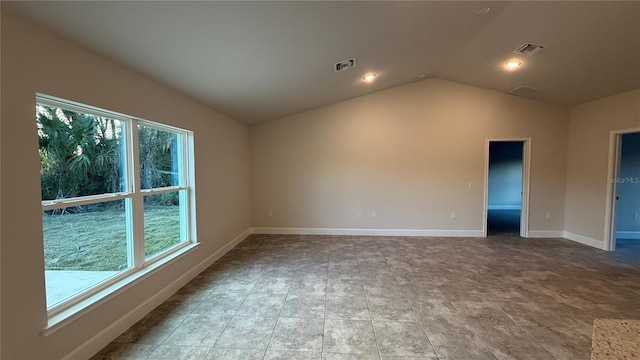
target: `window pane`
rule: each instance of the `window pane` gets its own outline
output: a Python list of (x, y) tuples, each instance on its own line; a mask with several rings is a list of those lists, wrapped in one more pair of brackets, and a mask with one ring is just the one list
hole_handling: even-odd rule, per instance
[(127, 244), (127, 230), (124, 200), (113, 201), (43, 212), (43, 221), (47, 307), (51, 306), (85, 290), (99, 283), (129, 267)]
[(180, 138), (179, 134), (146, 126), (138, 125), (139, 143), (139, 157), (141, 189), (147, 189), (181, 185), (181, 171), (179, 161), (179, 142)]
[(186, 224), (181, 220), (184, 209), (184, 200), (186, 191), (176, 191), (167, 193), (144, 196), (144, 224), (145, 256), (148, 258), (177, 244), (186, 240), (184, 233)]
[(125, 186), (122, 157), (124, 143), (121, 139), (124, 130), (121, 121), (72, 111), (50, 106), (36, 105), (36, 117), (38, 129), (41, 170), (42, 200), (51, 200), (124, 191)]

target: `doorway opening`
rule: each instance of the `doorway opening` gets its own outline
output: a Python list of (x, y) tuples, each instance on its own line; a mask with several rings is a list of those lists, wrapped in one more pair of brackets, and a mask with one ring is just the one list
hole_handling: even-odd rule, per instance
[(640, 255), (640, 131), (612, 133), (613, 153), (613, 172), (608, 180), (611, 188), (611, 223), (607, 249), (611, 251), (618, 251), (635, 255)]
[(485, 213), (484, 230), (485, 236), (517, 236), (526, 237), (528, 230), (528, 139), (506, 139), (502, 140), (488, 140), (487, 147), (487, 157), (485, 199)]

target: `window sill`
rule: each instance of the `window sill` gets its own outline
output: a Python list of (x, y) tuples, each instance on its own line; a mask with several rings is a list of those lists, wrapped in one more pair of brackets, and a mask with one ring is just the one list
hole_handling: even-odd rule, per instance
[(44, 337), (47, 337), (91, 311), (107, 301), (114, 296), (130, 288), (150, 274), (190, 252), (197, 247), (200, 243), (194, 243), (185, 246), (156, 261), (107, 287), (76, 303), (48, 318), (47, 325), (41, 332)]

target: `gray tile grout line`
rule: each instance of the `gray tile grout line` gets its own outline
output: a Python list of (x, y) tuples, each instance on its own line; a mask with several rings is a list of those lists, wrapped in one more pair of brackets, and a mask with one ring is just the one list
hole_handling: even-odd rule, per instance
[(406, 301), (408, 302), (412, 312), (413, 312), (416, 321), (422, 330), (425, 335), (438, 359), (442, 357), (436, 347), (433, 343), (433, 342), (428, 335), (414, 308), (414, 307), (407, 297), (403, 294)]
[[(255, 287), (255, 283), (254, 285), (250, 291), (246, 293), (242, 301), (239, 306), (235, 310), (233, 315), (232, 315), (222, 331), (221, 331), (213, 345), (212, 344), (211, 349), (207, 356), (215, 349), (215, 345), (217, 344), (219, 340), (227, 329), (232, 321), (236, 318), (236, 315), (238, 311), (242, 306), (246, 300), (249, 294), (253, 289)], [(213, 288), (212, 290), (212, 294), (209, 295), (213, 295)]]
[[(184, 317), (166, 337), (159, 343), (154, 345), (154, 353), (158, 347), (163, 346), (169, 346), (167, 345), (163, 345), (168, 338), (176, 331), (178, 327), (182, 325), (187, 318), (192, 314), (194, 310), (202, 304), (211, 294), (212, 290), (208, 290), (204, 292), (211, 292), (206, 296), (199, 302), (198, 306), (194, 306), (194, 308), (186, 315)], [(154, 310), (158, 307), (164, 303), (170, 298), (176, 294), (181, 288), (173, 294), (154, 309)], [(213, 349), (214, 345), (211, 345), (205, 357), (209, 355), (209, 354)], [(203, 290), (199, 289), (191, 293), (197, 293)], [(146, 355), (145, 359), (149, 359), (152, 354), (151, 354), (147, 356)]]
[[(413, 305), (410, 300), (405, 296), (407, 295), (403, 293), (403, 295), (405, 299), (409, 305), (418, 324), (423, 331), (432, 348), (438, 359), (442, 358), (433, 342), (430, 338), (421, 322)], [(411, 257), (409, 258), (413, 260), (413, 256), (409, 256)]]
[(328, 288), (328, 268), (330, 261), (330, 252), (327, 258), (327, 280), (325, 289), (324, 304), (323, 319), (322, 340), (321, 350), (320, 355), (320, 359), (322, 360), (324, 357), (324, 352), (325, 334), (327, 315), (327, 310)]
[(536, 344), (541, 347), (552, 357), (557, 360), (559, 360), (556, 356), (549, 351), (543, 344), (536, 341), (534, 336), (533, 335), (529, 333), (525, 327), (521, 327), (521, 329), (526, 335), (534, 340)]
[(480, 330), (470, 324), (467, 319), (460, 311), (456, 306), (453, 301), (451, 301), (443, 292), (442, 294), (443, 298), (453, 307), (455, 311), (458, 315), (464, 321), (465, 325), (469, 327), (474, 334), (481, 342), (488, 351), (492, 354), (495, 359), (498, 359), (498, 357), (493, 350), (487, 343), (479, 334)]
[[(197, 306), (195, 306), (189, 311), (188, 311), (184, 317), (168, 335), (161, 341), (153, 347), (154, 351), (165, 342), (168, 337), (180, 326), (183, 324), (187, 317), (193, 314), (193, 312)], [(250, 290), (246, 293), (244, 293), (245, 296), (240, 306), (236, 310), (230, 320), (222, 331), (221, 334), (227, 329), (229, 324), (233, 318), (237, 315), (238, 310), (246, 300), (246, 297), (252, 292), (256, 285), (255, 283)], [(506, 315), (510, 320), (516, 324), (515, 326), (525, 332), (523, 333), (532, 338), (532, 337), (526, 329), (518, 324), (507, 314), (502, 309), (498, 309)], [(326, 306), (328, 295), (327, 289), (325, 286), (325, 314), (324, 318), (326, 323)], [(535, 342), (536, 344), (544, 349), (548, 353), (553, 357), (553, 354), (550, 354), (548, 350), (543, 345), (536, 341)], [(284, 307), (284, 302), (280, 310), (278, 317), (276, 321), (276, 327)], [(364, 294), (367, 301), (367, 308), (370, 312), (369, 305), (369, 299), (365, 290)], [(364, 280), (362, 278), (360, 268), (357, 269), (360, 273), (360, 281), (364, 284)], [(272, 332), (270, 340), (265, 351), (266, 352), (272, 340), (273, 332)], [(206, 299), (210, 294), (204, 299), (198, 302), (198, 306), (203, 303), (204, 303)], [(409, 304), (415, 315), (415, 310), (410, 301)], [(471, 328), (477, 336), (477, 331), (473, 326)], [(395, 282), (398, 284), (398, 278), (394, 275)], [(290, 288), (289, 288), (285, 297), (285, 304), (287, 295), (288, 296)], [(385, 257), (385, 263), (388, 268), (389, 266), (386, 259)], [(433, 345), (428, 336), (426, 337), (430, 342), (433, 347)], [(215, 347), (215, 343), (211, 347), (211, 351)], [(543, 309), (544, 312), (551, 314), (547, 310)], [(418, 321), (423, 330), (424, 332), (424, 328), (420, 322)], [(490, 350), (493, 354), (493, 351), (487, 346), (488, 350)], [(449, 300), (443, 294), (444, 299)], [(262, 273), (260, 277), (261, 278), (265, 275)], [(407, 299), (405, 294), (404, 297), (408, 302), (408, 297)], [(485, 341), (480, 338), (484, 345)], [(327, 275), (327, 286), (328, 284), (328, 273)], [(324, 326), (323, 328), (323, 339), (324, 337)], [(491, 303), (495, 306), (495, 301)], [(458, 310), (453, 304), (454, 309)], [(434, 350), (437, 354), (437, 352), (434, 346)], [(359, 261), (357, 265), (360, 265)], [(371, 323), (374, 320), (370, 320)], [(374, 337), (375, 335), (375, 329), (374, 331)], [(376, 346), (377, 344), (377, 338), (376, 340)], [(379, 350), (377, 354), (380, 354)], [(216, 344), (218, 340), (217, 338)], [(263, 355), (263, 357), (265, 356), (267, 355)], [(308, 247), (308, 240), (307, 245)], [(295, 273), (294, 276), (295, 279)], [(465, 321), (466, 324), (466, 318)], [(425, 334), (426, 336), (426, 331)], [(323, 344), (324, 346), (324, 341)], [(152, 355), (147, 355), (150, 356)]]
[[(178, 329), (178, 327), (182, 325), (187, 318), (188, 317), (192, 314), (195, 309), (196, 308), (201, 305), (204, 301), (210, 294), (209, 294), (200, 301), (199, 302), (198, 306), (196, 306), (187, 314), (184, 317), (175, 327), (172, 331), (157, 344), (153, 344), (155, 345), (154, 352), (156, 351), (159, 346), (166, 346), (164, 345), (163, 345), (168, 338)], [(159, 305), (154, 308), (154, 310), (159, 307), (163, 304), (170, 298), (176, 294), (174, 293), (165, 300)], [(152, 355), (150, 354), (144, 358), (148, 359)], [(198, 289), (197, 292), (201, 291), (203, 289)], [(207, 353), (208, 356), (209, 351), (210, 353), (211, 348)], [(210, 347), (213, 348), (213, 345)], [(135, 323), (137, 324), (138, 322)]]
[(527, 331), (525, 327), (521, 326), (514, 320), (503, 310), (493, 301), (490, 301), (490, 305), (491, 304), (493, 308), (497, 310), (503, 314), (513, 322), (519, 330), (521, 330), (524, 334), (530, 338), (540, 347), (552, 357), (552, 358), (557, 359), (557, 357), (555, 356), (540, 343)]
[(448, 301), (458, 314), (463, 320), (472, 330), (474, 333), (492, 355), (497, 359), (498, 359), (498, 357), (495, 353), (495, 352), (479, 334), (479, 329), (478, 329), (467, 322), (466, 316), (465, 316), (460, 313), (460, 311), (456, 305), (451, 301), (443, 294), (443, 297)]
[[(278, 314), (276, 318), (276, 322), (273, 329), (262, 358), (264, 360), (268, 351), (274, 336), (276, 328), (280, 321), (281, 315), (282, 312), (286, 303), (290, 290), (293, 285), (293, 281), (295, 280), (295, 276), (299, 270), (300, 265), (300, 261), (302, 257), (302, 254), (301, 256), (298, 260), (298, 265), (296, 270), (296, 274), (295, 272), (293, 277), (285, 295), (283, 303)], [(306, 242), (305, 249), (308, 244), (308, 241), (304, 241)]]
[[(436, 348), (424, 329), (424, 328), (419, 320), (415, 311), (412, 304), (411, 303), (404, 293), (402, 293), (403, 298), (409, 305), (413, 314), (417, 324), (419, 325), (428, 341), (433, 351), (439, 360), (440, 356), (437, 351)], [(400, 288), (402, 292), (402, 285), (398, 284), (397, 278), (394, 274), (394, 278), (396, 282), (396, 283)]]
[[(380, 351), (380, 347), (376, 333), (375, 328), (373, 325), (373, 318), (371, 315), (371, 311), (369, 305), (369, 300), (368, 298), (366, 289), (364, 285), (364, 281), (362, 278), (362, 273), (360, 269), (360, 263), (358, 263), (358, 271), (360, 275), (360, 278), (363, 289), (363, 292), (365, 297), (365, 301), (367, 305), (367, 310), (369, 313), (369, 320), (374, 337), (376, 347), (379, 360), (382, 356)], [(385, 258), (385, 262), (386, 264), (386, 260)]]

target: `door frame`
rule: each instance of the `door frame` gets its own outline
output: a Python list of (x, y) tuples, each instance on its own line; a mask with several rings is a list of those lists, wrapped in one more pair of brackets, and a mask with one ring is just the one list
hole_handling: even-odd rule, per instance
[(489, 164), (490, 142), (514, 142), (519, 141), (523, 142), (522, 165), (522, 199), (520, 223), (520, 236), (525, 238), (529, 237), (529, 206), (530, 184), (530, 165), (531, 143), (531, 136), (524, 138), (487, 138), (485, 142), (485, 155), (484, 178), (484, 192), (483, 215), (483, 236), (487, 237), (488, 228), (487, 224), (488, 212), (488, 197), (489, 175)]
[(622, 136), (626, 134), (640, 132), (640, 127), (636, 128), (610, 131), (609, 142), (609, 150), (607, 176), (607, 182), (604, 231), (604, 250), (609, 251), (615, 251), (616, 241), (616, 204), (617, 182), (612, 180), (618, 177), (620, 168), (621, 156)]

